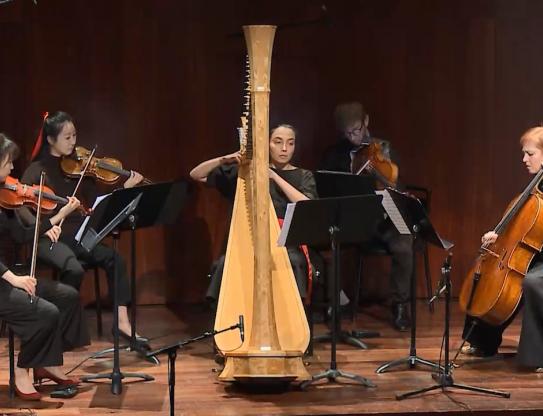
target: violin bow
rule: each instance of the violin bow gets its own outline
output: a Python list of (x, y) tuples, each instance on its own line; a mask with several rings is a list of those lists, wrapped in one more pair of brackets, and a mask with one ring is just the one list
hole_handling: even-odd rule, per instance
[[(40, 183), (38, 197), (38, 203), (36, 213), (36, 217), (34, 229), (34, 238), (33, 242), (32, 255), (30, 269), (30, 277), (35, 278), (36, 267), (37, 261), (37, 253), (39, 234), (40, 225), (41, 217), (41, 206), (43, 191), (45, 173), (43, 170), (40, 175)], [(34, 299), (34, 295), (30, 295), (30, 303), (33, 303)]]

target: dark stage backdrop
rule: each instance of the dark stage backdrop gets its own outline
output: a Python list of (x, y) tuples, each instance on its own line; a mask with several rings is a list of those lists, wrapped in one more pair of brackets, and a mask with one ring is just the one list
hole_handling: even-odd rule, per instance
[[(518, 138), (526, 128), (540, 124), (543, 117), (543, 53), (543, 2), (536, 0), (453, 0), (282, 1), (80, 0), (38, 0), (37, 6), (30, 0), (16, 0), (0, 6), (0, 126), (20, 144), (24, 153), (16, 169), (22, 171), (40, 124), (41, 111), (63, 109), (76, 117), (79, 143), (89, 147), (98, 143), (99, 154), (119, 157), (126, 167), (134, 169), (157, 181), (185, 177), (193, 166), (204, 159), (236, 150), (236, 128), (241, 110), (245, 45), (239, 29), (243, 23), (273, 23), (285, 26), (277, 34), (272, 65), (271, 122), (288, 122), (298, 127), (296, 164), (316, 169), (323, 149), (336, 139), (331, 112), (338, 101), (349, 99), (363, 100), (371, 115), (371, 131), (391, 141), (400, 154), (403, 181), (432, 189), (431, 217), (443, 236), (455, 242), (453, 273), (456, 292), (475, 255), (482, 233), (494, 227), (509, 200), (522, 189), (529, 178), (521, 162)], [(195, 185), (192, 199), (175, 227), (140, 232), (137, 241), (140, 304), (199, 300), (203, 296), (210, 262), (219, 252), (227, 227), (227, 205), (214, 190)], [(385, 293), (377, 277), (387, 270), (386, 261), (371, 261), (365, 284), (369, 293)], [(431, 263), (435, 281), (444, 254), (432, 249)], [(128, 254), (127, 237), (123, 239), (123, 253)]]

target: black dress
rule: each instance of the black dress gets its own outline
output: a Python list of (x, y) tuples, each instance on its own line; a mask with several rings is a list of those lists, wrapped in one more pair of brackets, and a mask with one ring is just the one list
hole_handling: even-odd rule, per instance
[[(233, 202), (235, 196), (238, 170), (237, 165), (225, 165), (215, 169), (208, 175), (206, 183), (210, 186), (217, 188), (222, 195), (230, 201)], [(290, 170), (274, 170), (278, 175), (310, 199), (317, 199), (316, 185), (314, 177), (311, 171), (298, 168)], [(308, 290), (308, 268), (307, 259), (302, 251), (297, 247), (287, 247), (287, 251), (293, 270), (301, 298), (305, 300)], [(211, 281), (206, 294), (207, 299), (217, 301), (219, 295), (220, 287), (224, 265), (224, 253), (215, 263), (212, 272)], [(278, 219), (284, 218), (287, 206), (290, 201), (275, 182), (270, 179), (270, 194)], [(320, 261), (314, 252), (310, 251), (310, 255), (311, 263)]]
[[(63, 365), (62, 352), (90, 344), (90, 339), (84, 317), (78, 293), (74, 288), (55, 281), (37, 279), (36, 296), (31, 303), (28, 293), (11, 285), (6, 279), (0, 278), (0, 319), (4, 320), (21, 340), (20, 351), (18, 357), (18, 367), (29, 368)], [(33, 228), (23, 226), (13, 213), (8, 211), (0, 211), (0, 233), (5, 236), (8, 232), (13, 240), (19, 243), (29, 242), (33, 237)], [(10, 269), (0, 262), (0, 277)], [(41, 231), (46, 230), (52, 226), (48, 221), (44, 221)]]
[[(119, 274), (118, 299), (120, 305), (128, 305), (130, 301), (130, 294), (126, 264), (120, 255), (110, 247), (100, 243), (89, 253), (75, 242), (74, 237), (84, 218), (78, 212), (74, 212), (64, 220), (60, 241), (50, 249), (50, 240), (45, 237), (40, 240), (38, 247), (38, 255), (39, 259), (60, 271), (60, 281), (73, 287), (79, 291), (85, 272), (80, 261), (84, 261), (91, 266), (97, 266), (105, 270), (107, 278), (110, 297), (113, 292), (113, 285), (116, 267)], [(63, 197), (71, 196), (76, 185), (78, 179), (70, 178), (63, 174), (60, 165), (60, 158), (46, 153), (42, 158), (31, 163), (25, 171), (20, 182), (31, 185), (39, 182), (41, 171), (46, 171), (45, 185), (49, 186), (56, 194)], [(85, 178), (77, 195), (85, 206), (91, 207), (97, 196), (96, 184), (92, 178)], [(19, 215), (26, 221), (29, 216), (29, 209), (23, 208)], [(50, 215), (54, 215), (56, 211)]]

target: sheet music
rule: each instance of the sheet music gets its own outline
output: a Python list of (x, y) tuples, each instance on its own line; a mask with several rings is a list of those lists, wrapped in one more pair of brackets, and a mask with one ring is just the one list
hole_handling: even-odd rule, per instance
[[(79, 243), (82, 237), (84, 230), (85, 230), (89, 220), (90, 220), (90, 215), (86, 217), (75, 236), (75, 240)], [(92, 207), (93, 211), (99, 203), (103, 200), (111, 195), (111, 193), (109, 193), (97, 197)]]
[(401, 234), (412, 234), (405, 222), (392, 198), (387, 190), (384, 190), (377, 190), (374, 192), (378, 195), (383, 195), (382, 204), (387, 214), (390, 218), (397, 229)]
[(281, 247), (285, 246), (286, 241), (289, 231), (290, 225), (292, 221), (293, 216), (296, 205), (296, 203), (289, 203), (286, 210), (285, 217), (283, 223), (278, 240), (277, 245)]

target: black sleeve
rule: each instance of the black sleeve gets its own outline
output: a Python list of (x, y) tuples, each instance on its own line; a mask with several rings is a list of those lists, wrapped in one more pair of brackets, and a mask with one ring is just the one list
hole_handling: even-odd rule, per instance
[(318, 198), (315, 178), (312, 172), (308, 170), (302, 169), (302, 176), (301, 185), (299, 191), (301, 192), (310, 199), (316, 199)]
[[(5, 233), (8, 229), (8, 219), (6, 215), (6, 211), (2, 210), (0, 210), (0, 233)], [(8, 270), (9, 270), (4, 263), (0, 261), (0, 276), (1, 276)]]
[(224, 197), (230, 200), (233, 200), (235, 196), (237, 183), (238, 167), (235, 163), (230, 165), (222, 165), (212, 170), (207, 177), (206, 184), (217, 189)]
[(98, 195), (97, 185), (94, 179), (89, 177), (85, 177), (82, 182), (80, 192), (82, 205), (89, 208), (92, 207)]
[[(33, 212), (28, 207), (22, 207), (7, 215), (6, 227), (12, 239), (17, 243), (22, 244), (32, 242), (34, 237), (34, 230), (36, 218)], [(39, 235), (42, 235), (49, 230), (53, 226), (48, 218), (42, 216), (40, 223)]]
[(26, 184), (31, 185), (40, 183), (40, 180), (41, 170), (39, 162), (33, 162), (27, 167), (22, 176), (20, 180), (20, 182)]
[(1, 277), (5, 272), (9, 270), (9, 269), (4, 263), (0, 261), (0, 279)]
[(327, 148), (329, 149), (326, 149), (319, 165), (319, 170), (322, 170), (333, 171), (337, 170), (337, 158), (335, 153), (332, 148)]

